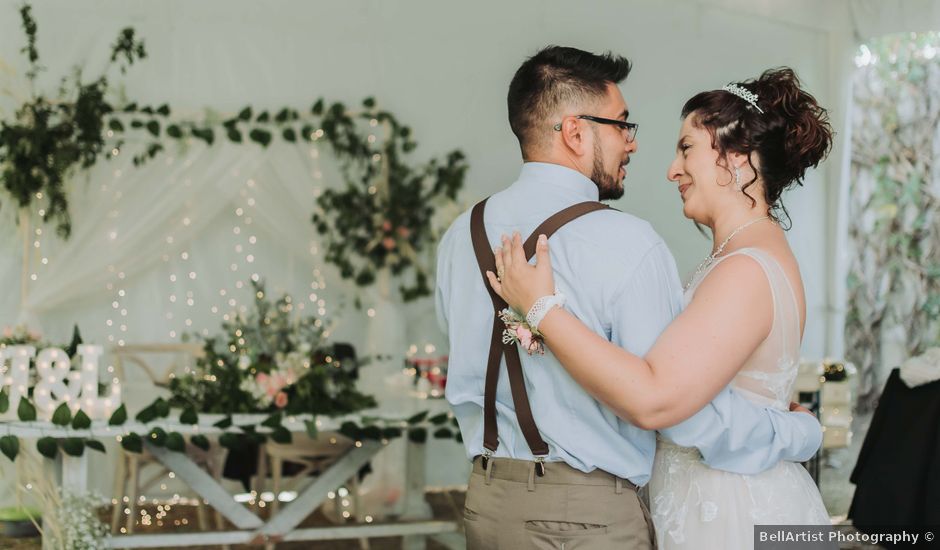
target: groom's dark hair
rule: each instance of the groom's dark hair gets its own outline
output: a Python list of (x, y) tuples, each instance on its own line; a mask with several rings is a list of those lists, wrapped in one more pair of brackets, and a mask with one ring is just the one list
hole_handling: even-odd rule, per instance
[(523, 156), (547, 142), (556, 121), (552, 119), (563, 106), (574, 104), (583, 104), (604, 97), (608, 83), (618, 84), (627, 77), (631, 69), (631, 61), (609, 52), (599, 55), (574, 48), (551, 45), (541, 50), (524, 62), (516, 72), (510, 84), (507, 100), (509, 123), (520, 144)]

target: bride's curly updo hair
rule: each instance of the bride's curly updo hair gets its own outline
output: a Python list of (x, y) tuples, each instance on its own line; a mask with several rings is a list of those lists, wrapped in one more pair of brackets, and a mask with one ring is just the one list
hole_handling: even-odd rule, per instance
[[(693, 125), (707, 130), (712, 135), (712, 145), (719, 153), (719, 163), (729, 153), (747, 154), (749, 164), (763, 183), (765, 199), (775, 220), (781, 222), (781, 217), (790, 218), (780, 199), (783, 191), (802, 183), (806, 170), (819, 164), (830, 151), (833, 133), (830, 126), (826, 109), (820, 106), (812, 95), (801, 89), (799, 79), (791, 68), (781, 67), (766, 71), (757, 78), (735, 84), (757, 96), (756, 109), (750, 102), (728, 91), (718, 90), (699, 93), (686, 102), (682, 110), (682, 119), (691, 115)], [(743, 192), (756, 204), (752, 195), (748, 194), (748, 188), (756, 182), (756, 177), (743, 183)]]

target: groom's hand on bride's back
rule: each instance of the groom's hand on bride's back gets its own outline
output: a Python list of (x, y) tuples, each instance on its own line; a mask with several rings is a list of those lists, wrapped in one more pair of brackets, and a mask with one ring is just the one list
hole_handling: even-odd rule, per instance
[(809, 414), (814, 417), (816, 416), (811, 410), (795, 402), (791, 402), (788, 409), (792, 412), (803, 412)]

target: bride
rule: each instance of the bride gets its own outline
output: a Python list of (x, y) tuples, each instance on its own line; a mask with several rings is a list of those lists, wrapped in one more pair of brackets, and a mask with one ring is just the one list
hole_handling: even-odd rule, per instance
[[(697, 94), (684, 105), (676, 155), (668, 170), (668, 179), (677, 184), (685, 216), (712, 230), (714, 251), (698, 266), (685, 291), (685, 310), (668, 326), (645, 357), (637, 357), (598, 336), (563, 308), (552, 308), (536, 326), (550, 350), (579, 384), (624, 419), (633, 420), (643, 411), (643, 427), (662, 430), (699, 411), (727, 385), (758, 403), (786, 410), (798, 365), (806, 308), (800, 270), (779, 222), (788, 217), (780, 199), (783, 191), (801, 182), (807, 168), (816, 166), (829, 152), (832, 137), (827, 115), (788, 67), (766, 71), (756, 79)], [(660, 549), (709, 549), (752, 548), (754, 524), (830, 524), (816, 485), (801, 465), (787, 461), (756, 475), (734, 474), (706, 467), (696, 449), (680, 447), (660, 436), (649, 490)], [(555, 290), (547, 239), (539, 238), (535, 266), (527, 264), (518, 233), (496, 250), (497, 274), (487, 273), (492, 288), (516, 311), (526, 312)], [(647, 410), (662, 410), (650, 420)]]

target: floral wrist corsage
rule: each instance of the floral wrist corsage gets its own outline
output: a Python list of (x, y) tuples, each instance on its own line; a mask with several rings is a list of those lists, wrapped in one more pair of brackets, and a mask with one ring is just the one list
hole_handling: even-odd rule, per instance
[(499, 317), (504, 323), (506, 327), (503, 332), (502, 341), (505, 344), (519, 344), (529, 355), (538, 354), (545, 354), (544, 340), (542, 335), (538, 330), (531, 327), (523, 316), (509, 308), (505, 308), (500, 312)]

